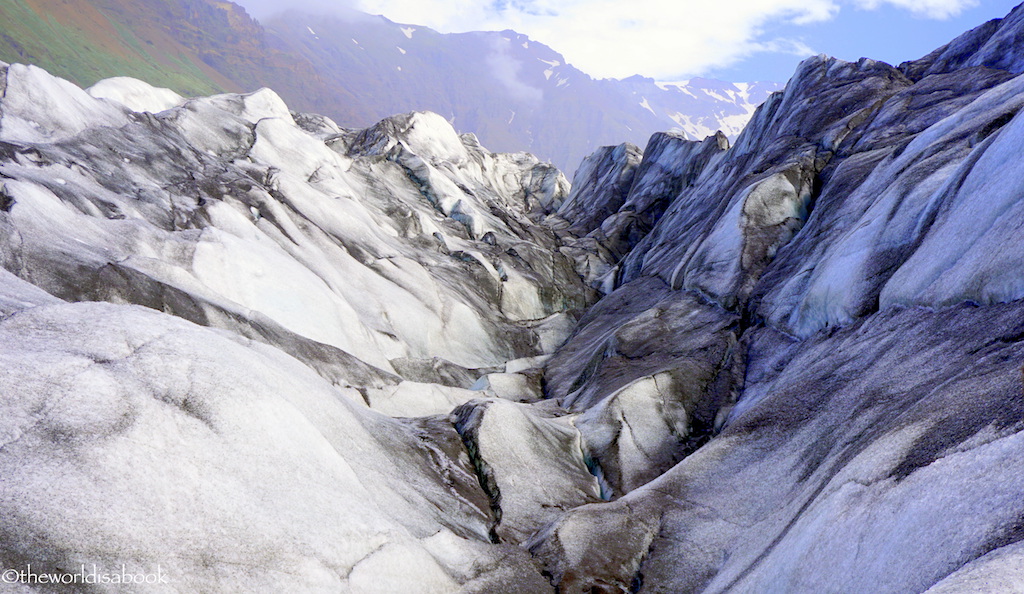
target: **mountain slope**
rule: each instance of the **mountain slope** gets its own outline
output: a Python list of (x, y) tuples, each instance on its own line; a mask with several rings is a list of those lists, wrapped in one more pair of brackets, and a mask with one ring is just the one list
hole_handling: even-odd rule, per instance
[(0, 20), (4, 25), (0, 34), (0, 60), (37, 64), (81, 85), (87, 86), (101, 79), (116, 76), (132, 76), (191, 95), (202, 95), (234, 87), (227, 79), (205, 64), (186, 48), (177, 44), (168, 36), (156, 31), (138, 34), (118, 18), (111, 18), (111, 11), (131, 10), (129, 2), (124, 6), (108, 3), (82, 1), (56, 2), (29, 0), (11, 0), (0, 5)]

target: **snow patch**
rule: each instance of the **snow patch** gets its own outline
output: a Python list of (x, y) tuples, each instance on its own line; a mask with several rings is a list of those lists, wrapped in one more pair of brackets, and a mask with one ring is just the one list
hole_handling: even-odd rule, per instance
[(412, 39), (413, 34), (417, 29), (413, 27), (404, 27), (400, 29), (405, 36), (410, 39)]
[(688, 87), (690, 83), (690, 80), (685, 80), (671, 82), (665, 81), (656, 81), (655, 85), (659, 88), (667, 91), (673, 89), (682, 90)]

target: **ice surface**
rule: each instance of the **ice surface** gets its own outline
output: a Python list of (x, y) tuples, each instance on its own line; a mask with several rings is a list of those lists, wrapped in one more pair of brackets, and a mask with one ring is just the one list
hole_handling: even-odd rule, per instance
[[(771, 299), (781, 307), (771, 315), (803, 337), (823, 327), (848, 323), (863, 313), (876, 293), (880, 308), (895, 305), (943, 306), (966, 300), (987, 303), (1010, 301), (1024, 296), (1024, 287), (1016, 279), (1020, 258), (1002, 239), (1016, 228), (1014, 214), (1021, 191), (1020, 184), (1002, 179), (1003, 173), (1018, 166), (1019, 152), (1015, 148), (1024, 125), (1018, 117), (1011, 120), (993, 135), (972, 147), (965, 136), (1002, 114), (1019, 107), (1021, 81), (1015, 78), (984, 93), (962, 109), (924, 129), (899, 155), (877, 166), (848, 198), (852, 203), (864, 204), (863, 209), (839, 236), (822, 249), (822, 254), (799, 275), (792, 276)], [(877, 274), (880, 259), (907, 250), (907, 260), (884, 264), (890, 277)], [(986, 196), (983, 203), (976, 196)]]
[(1024, 592), (1024, 573), (1021, 569), (1024, 558), (1024, 544), (1016, 543), (996, 550), (970, 563), (928, 589), (925, 594), (951, 594), (967, 592), (975, 592), (979, 593), (996, 591), (1017, 594)]
[(148, 112), (157, 113), (181, 105), (186, 99), (169, 89), (155, 87), (137, 79), (126, 77), (114, 77), (99, 81), (85, 90), (88, 94), (95, 98), (115, 101), (136, 112)]
[(19, 311), (40, 305), (60, 303), (60, 300), (31, 284), (19, 278), (5, 269), (0, 269), (0, 318), (5, 318)]
[[(596, 478), (590, 474), (584, 462), (579, 433), (567, 418), (550, 418), (525, 405), (503, 400), (483, 400), (470, 403), (454, 412), (459, 418), (458, 427), (464, 438), (472, 442), (474, 449), (487, 467), (484, 472), (491, 489), (491, 497), (497, 499), (501, 507), (501, 518), (494, 531), (503, 539), (515, 543), (523, 542), (538, 528), (558, 515), (559, 511), (597, 500), (599, 491)], [(538, 469), (544, 469), (545, 481), (536, 481)], [(523, 440), (517, 436), (529, 436)]]
[[(502, 375), (507, 360), (541, 362), (568, 335), (574, 318), (563, 311), (584, 306), (588, 293), (551, 231), (537, 223), (569, 193), (564, 175), (528, 154), (493, 154), (434, 113), (399, 115), (365, 131), (343, 130), (324, 118), (295, 114), (270, 90), (185, 100), (131, 79), (106, 80), (87, 93), (34, 67), (8, 67), (0, 135), (9, 145), (0, 166), (0, 357), (8, 372), (0, 378), (0, 502), (5, 558), (43, 569), (95, 563), (99, 569), (159, 566), (176, 581), (172, 591), (459, 591), (546, 590), (548, 585), (526, 551), (490, 542), (496, 514), (450, 412), (482, 395), (466, 388), (483, 375), (491, 392), (532, 401), (540, 396), (539, 370)], [(573, 478), (542, 500), (569, 507), (590, 487), (576, 432), (545, 415), (521, 425), (540, 434), (533, 461), (572, 469)], [(529, 503), (532, 486), (517, 478), (505, 486), (511, 526), (532, 527), (552, 513)], [(527, 467), (506, 469), (523, 478)]]
[[(143, 567), (160, 564), (181, 590), (211, 587), (223, 589), (268, 587), (381, 591), (369, 578), (381, 570), (392, 580), (417, 580), (451, 592), (453, 580), (418, 540), (457, 525), (468, 531), (485, 531), (483, 513), (469, 504), (454, 516), (443, 517), (427, 500), (444, 496), (448, 487), (435, 478), (427, 452), (417, 453), (419, 440), (403, 425), (374, 416), (298, 362), (269, 347), (225, 336), (151, 310), (104, 304), (40, 305), (0, 323), (1, 359), (12, 372), (3, 377), (2, 465), (5, 477), (3, 505), (8, 552), (44, 567), (57, 558), (111, 569), (125, 563)], [(417, 491), (400, 493), (392, 487), (413, 477), (409, 473), (422, 472)], [(403, 560), (401, 572), (393, 571), (400, 551)], [(168, 550), (192, 551), (186, 555), (167, 555)], [(395, 456), (412, 458), (400, 466)]]
[[(521, 350), (539, 342), (488, 327), (494, 314), (511, 322), (544, 318), (557, 306), (535, 283), (549, 280), (522, 272), (521, 258), (550, 260), (548, 246), (505, 253), (510, 245), (522, 242), (506, 221), (525, 217), (527, 209), (558, 203), (568, 185), (557, 171), (526, 155), (492, 155), (470, 137), (461, 137), (437, 114), (410, 114), (398, 128), (383, 128), (374, 141), (381, 149), (352, 153), (329, 136), (319, 137), (301, 130), (277, 94), (265, 89), (253, 93), (193, 99), (158, 114), (168, 128), (113, 132), (143, 140), (143, 148), (115, 161), (98, 154), (59, 172), (39, 173), (29, 163), (17, 170), (24, 181), (8, 182), (8, 193), (16, 199), (13, 216), (30, 234), (39, 250), (69, 255), (68, 275), (78, 260), (95, 268), (111, 262), (123, 263), (164, 285), (200, 298), (202, 315), (190, 305), (190, 318), (228, 315), (244, 324), (272, 323), (314, 342), (337, 347), (384, 371), (392, 358), (441, 358), (469, 368), (501, 365), (509, 357), (537, 354)], [(114, 104), (93, 98), (37, 69), (11, 66), (9, 94), (4, 113), (13, 118), (18, 112), (18, 75), (30, 86), (36, 78), (103, 117)], [(468, 257), (489, 276), (488, 286), (468, 290), (455, 280), (464, 266)], [(120, 78), (97, 88), (144, 91), (149, 87)], [(153, 209), (121, 196), (126, 189), (154, 197)], [(394, 162), (373, 160), (374, 151), (402, 147)], [(488, 233), (500, 239), (505, 248), (477, 241)], [(437, 239), (460, 256), (450, 257), (437, 251)], [(577, 281), (568, 267), (561, 278), (571, 286)], [(197, 185), (196, 174), (212, 178)]]
[(120, 126), (127, 123), (127, 109), (116, 104), (95, 99), (87, 93), (69, 82), (51, 75), (42, 69), (32, 65), (10, 64), (4, 71), (6, 86), (3, 97), (3, 113), (0, 119), (0, 140), (30, 142), (57, 141), (73, 137), (89, 127), (102, 126)]
[(243, 242), (230, 235), (209, 230), (196, 246), (192, 268), (198, 280), (219, 294), (245, 307), (274, 319), (290, 330), (319, 342), (336, 346), (375, 366), (389, 370), (388, 357), (377, 347), (375, 338), (360, 322), (360, 316), (349, 303), (339, 297), (315, 274), (276, 249), (265, 247), (261, 243)]
[[(1024, 263), (1019, 250), (1007, 245), (1003, 238), (1014, 235), (1018, 231), (1024, 193), (1024, 184), (1015, 176), (1005, 174), (1019, 169), (1024, 163), (1019, 147), (1024, 135), (1024, 118), (1014, 116), (1007, 124), (963, 160), (965, 173), (957, 172), (951, 176), (960, 186), (950, 188), (944, 198), (943, 211), (913, 256), (896, 272), (883, 289), (880, 298), (883, 306), (894, 303), (933, 304), (949, 304), (965, 300), (987, 303), (1007, 302), (1024, 298), (1024, 281), (1017, 272)], [(1006, 104), (1010, 97), (1018, 97), (1022, 83), (1015, 79), (979, 99), (983, 109), (1013, 109)], [(965, 110), (967, 117), (984, 117), (973, 110)], [(976, 196), (985, 196), (984, 204), (977, 200)]]
[(445, 415), (460, 405), (480, 396), (476, 391), (430, 383), (403, 381), (396, 386), (389, 386), (369, 391), (367, 398), (372, 409), (383, 414), (399, 417), (423, 417), (433, 415)]

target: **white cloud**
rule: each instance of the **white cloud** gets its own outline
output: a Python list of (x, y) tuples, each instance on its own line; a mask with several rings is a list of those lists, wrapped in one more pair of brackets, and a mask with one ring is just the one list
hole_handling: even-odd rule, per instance
[(422, 24), (443, 32), (514, 29), (550, 46), (563, 53), (571, 64), (596, 77), (627, 77), (641, 70), (645, 75), (664, 80), (684, 75), (700, 74), (715, 68), (727, 67), (755, 53), (768, 51), (807, 55), (815, 52), (796, 40), (765, 39), (765, 30), (772, 21), (803, 25), (834, 19), (842, 4), (872, 10), (886, 3), (928, 18), (948, 18), (976, 4), (978, 0), (714, 0), (634, 0), (630, 2), (616, 0), (355, 0), (359, 9), (375, 14), (382, 14), (398, 22)]
[(965, 10), (979, 5), (978, 0), (856, 0), (856, 5), (861, 8), (871, 10), (879, 8), (882, 4), (888, 4), (903, 9), (908, 10), (919, 17), (943, 20), (958, 16)]
[(489, 52), (485, 59), (491, 73), (505, 88), (512, 97), (538, 105), (543, 99), (543, 91), (529, 85), (522, 81), (519, 74), (523, 64), (512, 56), (509, 40), (501, 38), (493, 42)]
[(717, 1), (609, 0), (503, 0), (487, 3), (471, 0), (361, 0), (360, 8), (368, 12), (382, 14), (394, 20), (423, 24), (445, 32), (453, 31), (514, 29), (557, 49), (574, 65), (597, 77), (625, 77), (636, 73), (639, 65), (649, 75), (658, 78), (705, 71), (710, 68), (730, 64), (760, 49), (757, 38), (761, 27), (770, 19), (784, 19), (800, 24), (826, 20), (834, 15), (838, 7), (832, 0), (721, 0)]
[(762, 52), (778, 53), (803, 57), (814, 55), (819, 53), (802, 41), (782, 38), (777, 38), (771, 40), (751, 43), (750, 46), (753, 51)]

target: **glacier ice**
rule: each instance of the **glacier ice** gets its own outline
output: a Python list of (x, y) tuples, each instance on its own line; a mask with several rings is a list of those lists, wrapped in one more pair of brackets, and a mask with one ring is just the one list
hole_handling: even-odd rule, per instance
[[(491, 591), (529, 572), (522, 584), (547, 584), (524, 548), (490, 542), (497, 518), (449, 412), (471, 400), (540, 397), (537, 370), (503, 373), (506, 361), (541, 361), (557, 347), (592, 294), (558, 250), (555, 235), (534, 223), (564, 200), (569, 184), (557, 170), (527, 154), (494, 155), (432, 113), (399, 115), (369, 130), (347, 130), (318, 115), (293, 114), (273, 91), (186, 99), (130, 79), (103, 80), (87, 93), (34, 67), (5, 64), (0, 139), (4, 142), (0, 298), (0, 333), (6, 370), (0, 384), (5, 419), (0, 429), (5, 567), (24, 561), (44, 570), (94, 563), (101, 569), (156, 566), (174, 577), (174, 591), (297, 589), (308, 591)], [(557, 436), (536, 460), (558, 467), (563, 456), (590, 479), (572, 430), (538, 424), (538, 434)], [(493, 377), (494, 387), (484, 392), (467, 389), (481, 376)], [(531, 498), (507, 488), (508, 501)]]
[(176, 579), (169, 591), (704, 592), (822, 591), (945, 592), (1020, 589), (1024, 335), (1019, 232), (1021, 97), (1015, 54), (999, 60), (994, 49), (1020, 33), (1022, 8), (915, 62), (896, 67), (865, 59), (852, 63), (820, 55), (804, 61), (784, 91), (768, 99), (732, 147), (722, 133), (695, 142), (673, 132), (654, 135), (643, 150), (627, 144), (600, 149), (580, 169), (573, 189), (559, 171), (524, 153), (494, 154), (434, 113), (402, 114), (357, 131), (313, 114), (294, 113), (270, 90), (185, 100), (123, 78), (83, 91), (30, 66), (4, 65), (0, 131), (0, 558), (1, 568), (161, 567)]

